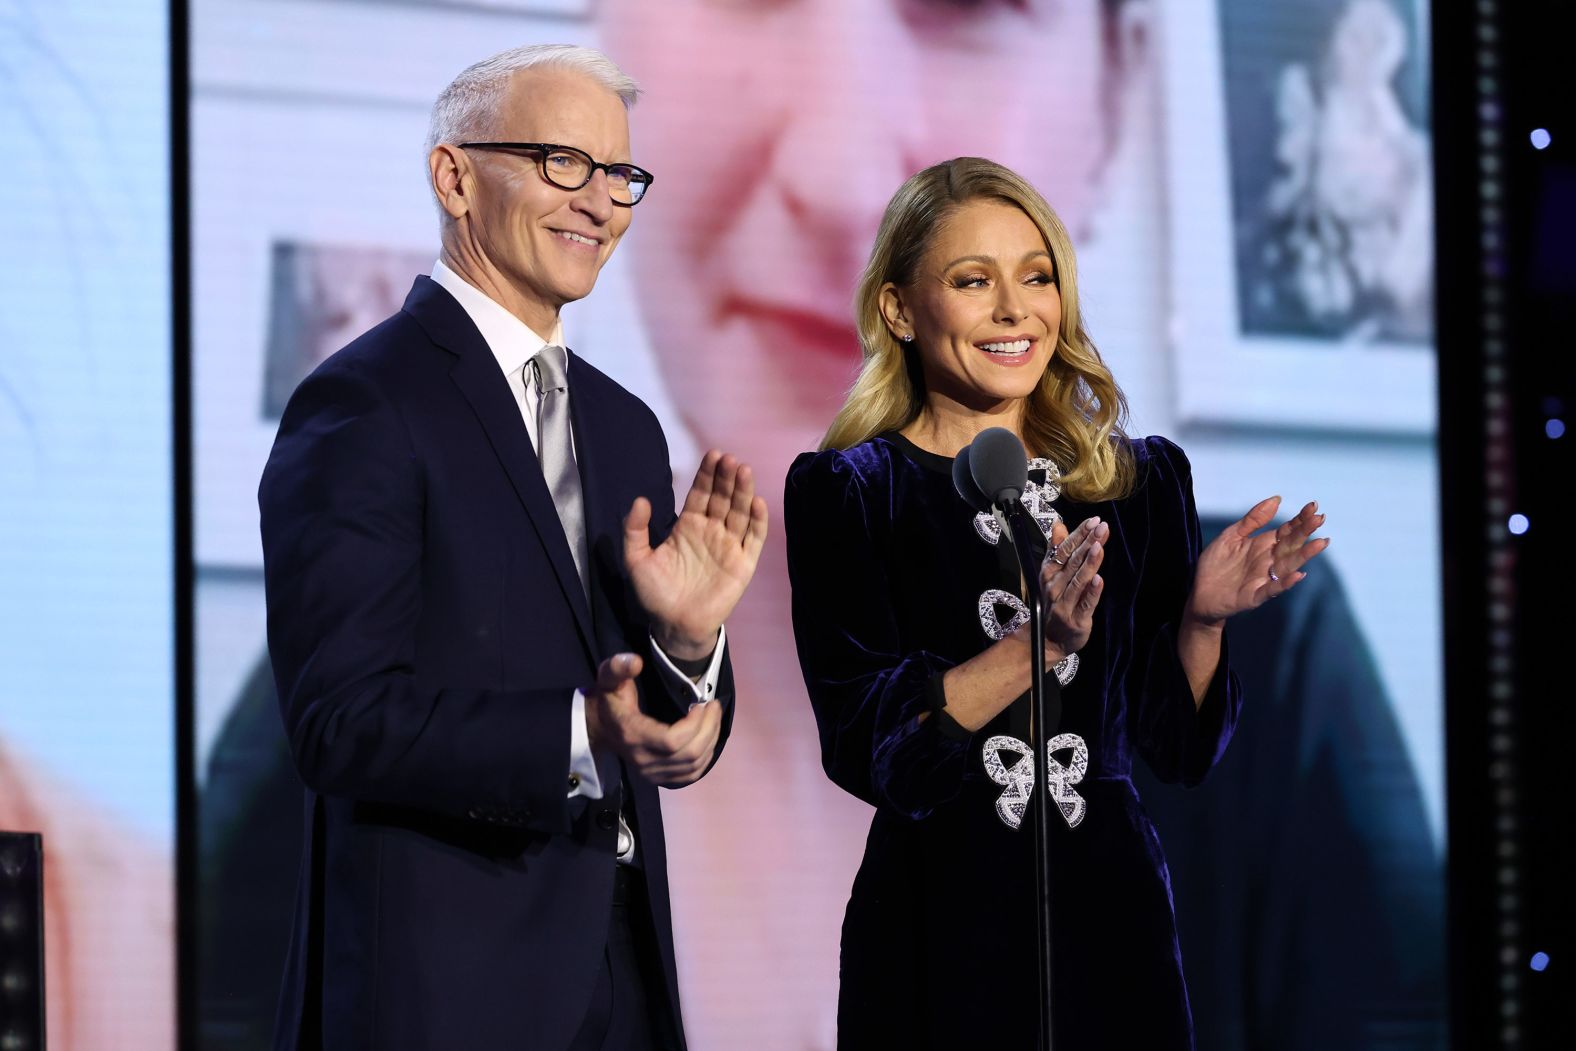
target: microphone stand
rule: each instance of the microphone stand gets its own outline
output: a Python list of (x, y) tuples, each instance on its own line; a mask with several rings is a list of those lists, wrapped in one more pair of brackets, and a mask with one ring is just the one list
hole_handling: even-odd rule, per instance
[(1050, 763), (1047, 745), (1060, 723), (1061, 707), (1060, 682), (1046, 675), (1040, 578), (1040, 566), (1036, 565), (1029, 538), (1038, 534), (1038, 526), (1016, 497), (1009, 497), (999, 503), (1023, 575), (1031, 636), (1031, 668), (1029, 742), (1036, 774), (1033, 791), (1036, 909), (1040, 1007), (1040, 1051), (1052, 1051), (1052, 924), (1050, 890), (1050, 842), (1053, 801), (1046, 772)]

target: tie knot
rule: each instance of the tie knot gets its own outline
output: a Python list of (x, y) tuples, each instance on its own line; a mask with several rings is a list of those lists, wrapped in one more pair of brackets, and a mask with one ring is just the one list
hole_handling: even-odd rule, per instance
[(554, 344), (546, 344), (532, 359), (536, 372), (538, 389), (542, 392), (567, 390), (567, 350), (562, 346)]

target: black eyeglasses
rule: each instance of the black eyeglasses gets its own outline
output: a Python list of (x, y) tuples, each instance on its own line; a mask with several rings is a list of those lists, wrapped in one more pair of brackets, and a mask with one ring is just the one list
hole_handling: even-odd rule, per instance
[(459, 144), (461, 148), (535, 153), (543, 179), (564, 190), (579, 190), (587, 184), (598, 169), (605, 172), (613, 204), (630, 207), (640, 202), (655, 177), (649, 172), (630, 163), (598, 163), (588, 154), (578, 148), (548, 143), (508, 142), (468, 142)]

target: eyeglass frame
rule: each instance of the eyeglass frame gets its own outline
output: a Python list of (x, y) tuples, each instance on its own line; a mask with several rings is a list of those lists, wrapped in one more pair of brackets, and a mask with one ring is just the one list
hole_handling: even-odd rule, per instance
[[(609, 195), (613, 205), (631, 208), (643, 199), (654, 181), (654, 175), (647, 170), (631, 163), (625, 162), (602, 163), (597, 161), (587, 152), (576, 147), (560, 144), (536, 142), (464, 142), (457, 144), (460, 148), (504, 151), (513, 150), (536, 154), (539, 171), (545, 181), (557, 188), (572, 192), (577, 191), (587, 186), (598, 170), (609, 176), (611, 167), (627, 168), (645, 177), (645, 187), (637, 197), (627, 202), (620, 201)], [(585, 180), (577, 186), (566, 186), (556, 181), (547, 171), (545, 161), (552, 153), (561, 151), (577, 154), (585, 158), (590, 165)]]

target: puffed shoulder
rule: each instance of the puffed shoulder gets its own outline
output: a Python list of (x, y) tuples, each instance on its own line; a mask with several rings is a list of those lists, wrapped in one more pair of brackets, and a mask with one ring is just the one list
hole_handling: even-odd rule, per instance
[(1141, 471), (1158, 470), (1166, 472), (1174, 476), (1191, 474), (1190, 462), (1182, 449), (1168, 438), (1156, 434), (1142, 438), (1128, 439), (1136, 461)]
[(1152, 435), (1143, 438), (1129, 439), (1129, 445), (1134, 457), (1140, 489), (1156, 484), (1167, 484), (1173, 486), (1185, 486), (1191, 483), (1191, 464), (1183, 450), (1176, 444), (1163, 436)]
[(1175, 443), (1164, 437), (1152, 435), (1141, 439), (1132, 439), (1129, 444), (1135, 458), (1136, 487), (1131, 499), (1148, 505), (1151, 514), (1169, 520), (1179, 516), (1186, 517), (1192, 514), (1192, 474), (1191, 465), (1184, 451)]
[(787, 474), (785, 498), (791, 500), (797, 497), (812, 496), (824, 497), (836, 492), (847, 492), (852, 489), (866, 490), (891, 474), (892, 447), (880, 439), (872, 439), (844, 450), (834, 449), (802, 453), (794, 461)]
[(884, 509), (890, 501), (895, 451), (885, 440), (873, 439), (847, 449), (831, 449), (800, 454), (791, 466), (786, 479), (783, 506), (784, 525), (791, 550), (828, 530), (845, 529), (880, 531)]

